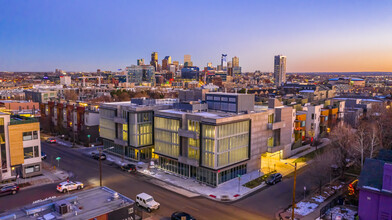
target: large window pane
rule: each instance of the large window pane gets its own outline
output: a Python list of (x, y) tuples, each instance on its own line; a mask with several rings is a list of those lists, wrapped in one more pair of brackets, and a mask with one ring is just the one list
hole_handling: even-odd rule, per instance
[(23, 141), (32, 140), (32, 132), (31, 131), (29, 132), (23, 132)]
[(28, 147), (24, 148), (24, 159), (29, 159), (34, 157), (33, 147)]

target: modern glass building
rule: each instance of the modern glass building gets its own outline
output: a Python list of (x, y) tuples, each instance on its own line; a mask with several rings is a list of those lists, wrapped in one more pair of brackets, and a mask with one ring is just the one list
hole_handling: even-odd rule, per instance
[(184, 79), (188, 79), (199, 80), (199, 67), (189, 66), (185, 67), (184, 66), (181, 70), (181, 78)]
[(128, 76), (128, 82), (130, 83), (134, 83), (137, 85), (141, 84), (142, 82), (153, 83), (155, 82), (155, 69), (153, 66), (147, 65), (133, 65), (131, 66), (126, 68)]
[[(240, 163), (249, 160), (250, 146), (250, 120), (246, 120), (222, 124), (218, 124), (182, 118), (183, 112), (177, 112), (173, 110), (162, 110), (157, 113), (154, 120), (155, 126), (155, 153), (159, 155), (159, 161), (158, 166), (162, 169), (195, 179), (208, 185), (215, 186), (226, 181), (246, 173), (246, 163)], [(169, 112), (175, 117), (170, 118), (164, 115), (161, 116), (160, 113), (166, 113)], [(204, 113), (195, 113), (193, 115), (201, 115)], [(223, 168), (224, 172), (220, 173)]]
[(140, 99), (135, 99), (131, 102), (125, 102), (105, 103), (100, 105), (100, 134), (105, 149), (112, 153), (125, 158), (138, 161), (143, 160), (149, 160), (155, 158), (154, 151), (154, 131), (153, 127), (154, 123), (154, 110), (159, 109), (168, 109), (178, 100), (174, 99), (152, 100)]
[[(291, 107), (267, 108), (263, 110), (255, 110), (254, 103), (254, 95), (229, 93), (205, 93), (205, 101), (181, 102), (172, 109), (155, 111), (154, 119), (155, 152), (159, 157), (158, 168), (190, 178), (211, 186), (216, 186), (251, 171), (259, 170), (262, 164), (261, 157), (265, 152), (278, 153), (290, 148), (291, 144), (292, 129), (291, 125), (294, 121)], [(274, 122), (269, 122), (267, 117), (274, 114)], [(192, 91), (187, 94), (179, 94), (179, 97), (188, 97)], [(280, 138), (282, 134), (286, 138)], [(273, 140), (273, 145), (269, 144)]]

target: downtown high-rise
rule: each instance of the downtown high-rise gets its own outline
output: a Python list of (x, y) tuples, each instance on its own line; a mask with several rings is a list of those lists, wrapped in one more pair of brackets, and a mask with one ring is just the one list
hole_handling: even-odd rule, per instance
[(274, 73), (275, 85), (278, 87), (282, 86), (286, 81), (286, 56), (278, 55), (274, 57)]

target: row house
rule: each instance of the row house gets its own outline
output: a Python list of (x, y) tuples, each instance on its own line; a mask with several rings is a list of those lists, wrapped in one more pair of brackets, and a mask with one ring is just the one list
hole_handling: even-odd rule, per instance
[(83, 143), (88, 146), (92, 143), (98, 142), (99, 138), (99, 112), (98, 106), (84, 103), (55, 102), (49, 102), (40, 104), (41, 112), (41, 116), (40, 120), (43, 130), (52, 133), (60, 135), (65, 135), (71, 139)]
[(0, 113), (0, 161), (1, 163), (0, 182), (13, 179), (30, 177), (42, 174), (41, 153), (40, 126), (38, 119), (34, 118), (16, 117), (12, 117), (8, 114), (4, 113)]

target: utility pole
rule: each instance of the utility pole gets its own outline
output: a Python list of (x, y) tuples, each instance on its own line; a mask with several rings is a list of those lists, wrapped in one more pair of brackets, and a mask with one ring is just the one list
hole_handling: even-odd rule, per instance
[(290, 219), (294, 220), (294, 216), (295, 204), (295, 198), (296, 182), (296, 175), (297, 167), (297, 163), (295, 163), (294, 170), (294, 179), (293, 190), (293, 194), (292, 209), (292, 218)]

